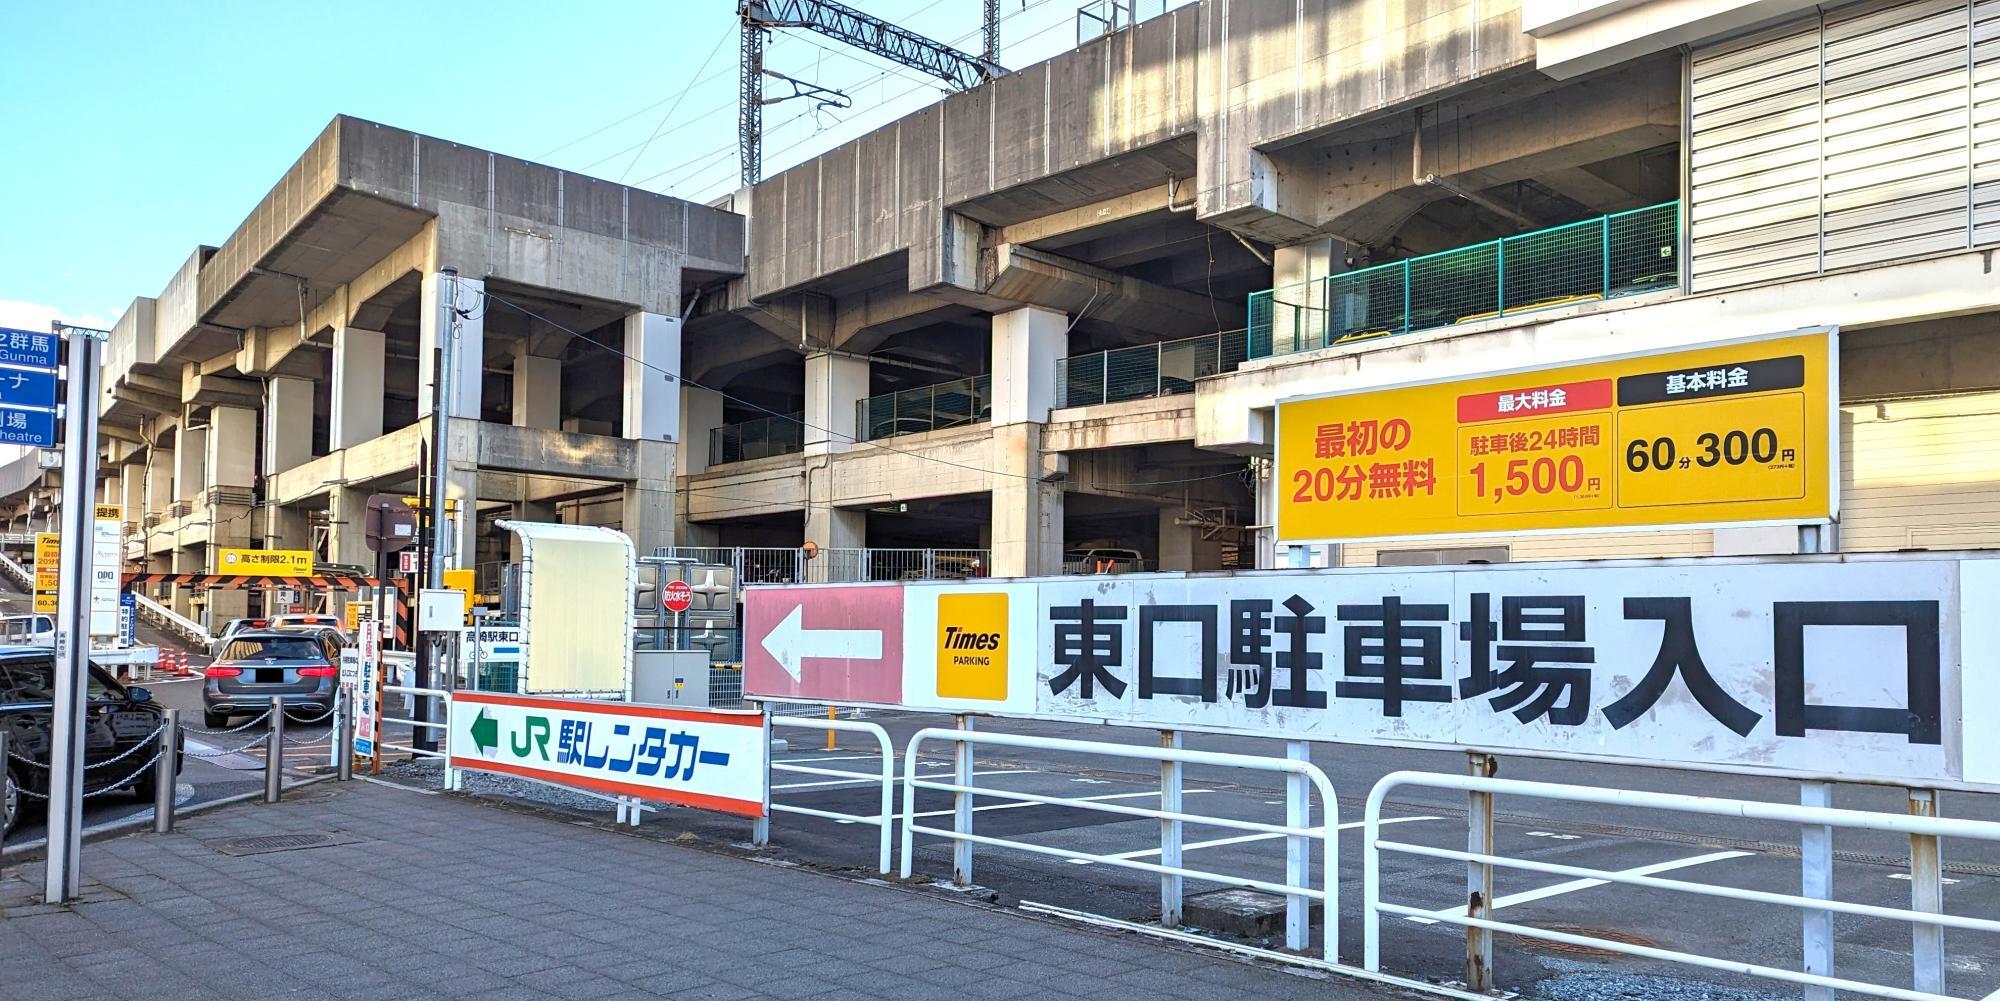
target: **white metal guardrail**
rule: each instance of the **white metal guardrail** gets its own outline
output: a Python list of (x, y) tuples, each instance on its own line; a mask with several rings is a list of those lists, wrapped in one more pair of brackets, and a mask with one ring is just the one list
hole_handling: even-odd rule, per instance
[[(953, 882), (970, 883), (973, 845), (982, 845), (1157, 873), (1162, 879), (1162, 924), (1179, 924), (1182, 880), (1190, 879), (1284, 895), (1288, 901), (1287, 948), (1306, 949), (1309, 901), (1323, 904), (1321, 955), (1326, 963), (1337, 963), (1338, 921), (1338, 831), (1335, 790), (1324, 772), (1303, 757), (1277, 758), (1182, 749), (1171, 735), (1158, 747), (929, 727), (913, 734), (906, 746), (902, 814), (901, 877), (908, 878), (912, 873), (914, 836), (919, 833), (955, 841)], [(1094, 800), (1004, 790), (974, 785), (973, 748), (978, 744), (1156, 761), (1162, 766), (1161, 807), (1147, 808)], [(978, 796), (1099, 812), (1160, 821), (1160, 863), (1084, 852), (974, 833), (972, 800)], [(1288, 782), (1288, 824), (1278, 824), (1186, 813), (1181, 808), (1181, 765), (1232, 767), (1286, 775)], [(1182, 864), (1182, 831), (1186, 824), (1220, 827), (1281, 836), (1287, 838), (1286, 876), (1283, 883), (1188, 868)], [(954, 793), (953, 827), (947, 829), (918, 825), (915, 803), (918, 788)], [(944, 782), (917, 778), (919, 750), (927, 742), (951, 743), (954, 750), (954, 781)], [(1307, 784), (1320, 795), (1324, 824), (1309, 827), (1306, 796), (1298, 787)], [(1315, 839), (1321, 843), (1320, 884), (1313, 886), (1306, 844)]]
[(198, 644), (203, 652), (207, 651), (211, 638), (206, 628), (194, 620), (182, 615), (147, 595), (134, 591), (135, 602), (140, 614), (162, 628), (192, 643)]
[[(880, 794), (879, 811), (876, 815), (850, 814), (770, 801), (767, 810), (872, 825), (879, 829), (878, 871), (886, 875), (891, 872), (893, 831), (895, 823), (893, 792), (895, 782), (893, 745), (886, 731), (877, 724), (853, 720), (825, 719), (811, 720), (794, 717), (769, 715), (772, 728), (793, 728), (821, 731), (827, 730), (866, 733), (875, 738), (880, 751)], [(770, 765), (771, 770), (826, 777), (859, 783), (869, 781), (871, 777), (863, 773), (774, 761)]]
[[(446, 763), (443, 772), (443, 787), (447, 790), (459, 789), (460, 781), (456, 771), (449, 766), (449, 724), (414, 718), (414, 711), (408, 716), (388, 715), (388, 699), (383, 701), (384, 713), (377, 724), (384, 729), (378, 745), (383, 749), (407, 752), (414, 757), (436, 758)], [(450, 690), (388, 684), (383, 684), (380, 689), (384, 695), (429, 696), (438, 699), (443, 707), (442, 716), (449, 719)], [(386, 737), (386, 725), (392, 722), (411, 726), (412, 739), (409, 744), (397, 744), (389, 742)], [(418, 727), (439, 732), (438, 748), (434, 750), (417, 747), (414, 738)]]
[[(2000, 842), (2000, 823), (1695, 796), (1401, 770), (1381, 778), (1367, 800), (1364, 828), (1364, 967), (1371, 972), (1381, 971), (1381, 916), (1388, 914), (1458, 925), (1490, 934), (1495, 932), (1804, 985), (1810, 996), (1830, 997), (1835, 990), (1908, 1001), (1963, 1001), (1944, 992), (1943, 928), (2000, 933), (2000, 920), (1943, 914), (1939, 838), (1951, 837)], [(1895, 908), (1810, 896), (1762, 891), (1503, 856), (1494, 851), (1460, 850), (1381, 840), (1382, 808), (1392, 790), (1408, 787), (1460, 790), (1479, 796), (1509, 795), (1603, 806), (1637, 808), (1798, 824), (1806, 838), (1831, 828), (1906, 834), (1912, 839), (1912, 908)], [(1817, 973), (1639, 945), (1492, 919), (1490, 907), (1462, 915), (1386, 902), (1381, 897), (1381, 857), (1384, 851), (1467, 863), (1469, 867), (1501, 867), (1716, 898), (1793, 907), (1812, 915), (1843, 914), (1908, 922), (1913, 925), (1913, 990), (1832, 977), (1831, 935), (1816, 943), (1808, 934), (1807, 964), (1828, 971)], [(1814, 865), (1830, 865), (1830, 858), (1802, 848), (1808, 886), (1830, 886), (1830, 878), (1815, 880)], [(1824, 954), (1814, 957), (1815, 945), (1824, 946)]]

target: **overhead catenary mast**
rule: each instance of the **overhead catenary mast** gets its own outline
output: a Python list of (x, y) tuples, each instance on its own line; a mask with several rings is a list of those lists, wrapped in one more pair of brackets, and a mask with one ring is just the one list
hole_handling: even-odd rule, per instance
[[(800, 96), (845, 95), (822, 89), (801, 93), (796, 82), (766, 70), (763, 65), (764, 35), (774, 28), (805, 28), (888, 60), (926, 73), (959, 90), (968, 90), (1007, 72), (999, 63), (998, 0), (983, 0), (984, 52), (978, 56), (927, 38), (833, 0), (739, 0), (738, 9), (741, 22), (739, 148), (743, 186), (748, 187), (761, 179), (762, 109), (767, 104)], [(766, 75), (794, 82), (794, 94), (766, 100), (762, 82)]]

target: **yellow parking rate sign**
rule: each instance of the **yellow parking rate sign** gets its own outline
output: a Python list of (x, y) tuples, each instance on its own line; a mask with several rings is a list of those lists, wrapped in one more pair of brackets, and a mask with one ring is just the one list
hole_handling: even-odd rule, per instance
[(1277, 408), (1278, 537), (1280, 542), (1318, 542), (1637, 528), (1828, 522), (1837, 513), (1837, 333), (1825, 329), (1477, 377), (1282, 401)]

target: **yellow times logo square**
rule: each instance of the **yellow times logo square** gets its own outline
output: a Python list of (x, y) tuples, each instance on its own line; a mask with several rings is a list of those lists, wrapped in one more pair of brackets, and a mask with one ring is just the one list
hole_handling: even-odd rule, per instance
[(1004, 593), (941, 594), (938, 599), (937, 690), (939, 697), (997, 701), (1004, 701), (1007, 696), (1008, 641), (1007, 636), (1008, 596)]

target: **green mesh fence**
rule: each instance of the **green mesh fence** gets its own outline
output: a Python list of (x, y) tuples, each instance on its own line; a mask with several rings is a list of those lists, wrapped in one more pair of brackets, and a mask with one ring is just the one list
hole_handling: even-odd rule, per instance
[(1069, 357), (1059, 361), (1057, 407), (1083, 406), (1193, 392), (1196, 379), (1233, 370), (1248, 356), (1249, 330), (1239, 330)]
[(1679, 280), (1679, 203), (1672, 202), (1331, 276), (1320, 281), (1252, 293), (1249, 299), (1249, 325), (1244, 334), (1245, 357), (1261, 357), (1452, 325), (1506, 314), (1675, 287)]

